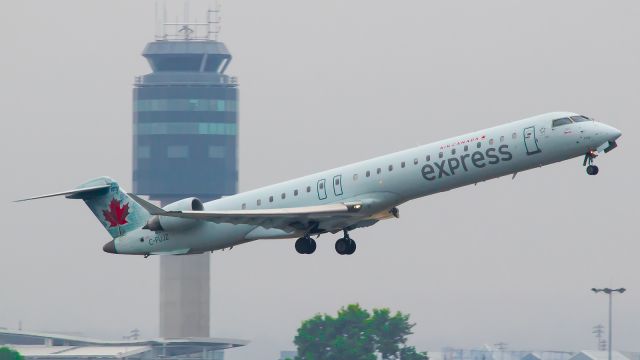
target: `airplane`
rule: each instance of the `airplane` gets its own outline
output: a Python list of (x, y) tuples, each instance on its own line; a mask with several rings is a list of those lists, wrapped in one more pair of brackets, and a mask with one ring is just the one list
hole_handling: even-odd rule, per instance
[(349, 235), (355, 229), (371, 226), (381, 220), (399, 217), (398, 206), (414, 199), (507, 175), (515, 176), (520, 172), (581, 156), (588, 175), (596, 175), (600, 171), (593, 161), (601, 153), (607, 153), (617, 147), (616, 141), (622, 133), (613, 127), (573, 112), (553, 112), (450, 138), (421, 146), (203, 203), (196, 197), (182, 199), (161, 208), (121, 188), (116, 181), (107, 177), (93, 179), (72, 190), (19, 200), (23, 201), (63, 195), (71, 199), (82, 199), (113, 238), (102, 247), (106, 253), (138, 255), (187, 255), (219, 250), (261, 239), (295, 239), (295, 250), (301, 254), (313, 254), (317, 243), (312, 237), (326, 233), (343, 233), (335, 243), (335, 251), (341, 255), (352, 255), (356, 249), (356, 243)]

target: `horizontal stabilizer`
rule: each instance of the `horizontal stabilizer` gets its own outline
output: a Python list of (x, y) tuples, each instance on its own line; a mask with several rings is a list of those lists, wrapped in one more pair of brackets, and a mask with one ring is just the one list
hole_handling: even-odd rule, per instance
[(66, 191), (43, 195), (27, 198), (16, 200), (13, 202), (21, 202), (25, 201), (38, 199), (58, 196), (62, 196), (64, 195), (69, 198), (80, 198), (84, 195), (101, 190), (107, 189), (111, 187), (110, 184), (102, 185), (76, 189)]

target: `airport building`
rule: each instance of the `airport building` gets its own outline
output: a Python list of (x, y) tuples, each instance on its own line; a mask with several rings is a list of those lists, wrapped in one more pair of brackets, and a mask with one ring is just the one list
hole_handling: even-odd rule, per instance
[(248, 341), (231, 339), (203, 338), (106, 341), (74, 336), (0, 329), (0, 346), (6, 346), (17, 351), (28, 360), (82, 360), (109, 359), (142, 360), (161, 359), (172, 360), (222, 360), (224, 356), (223, 350), (246, 345)]
[[(236, 78), (225, 73), (232, 57), (224, 43), (217, 41), (217, 28), (219, 20), (217, 10), (208, 10), (206, 23), (164, 23), (155, 41), (147, 44), (142, 54), (147, 59), (152, 72), (136, 78), (133, 91), (133, 191), (158, 202), (163, 206), (182, 198), (194, 196), (207, 201), (236, 193), (238, 177), (238, 84)], [(208, 337), (210, 329), (210, 257), (208, 253), (188, 256), (164, 256), (160, 258), (160, 324), (159, 335), (164, 338), (185, 337)]]

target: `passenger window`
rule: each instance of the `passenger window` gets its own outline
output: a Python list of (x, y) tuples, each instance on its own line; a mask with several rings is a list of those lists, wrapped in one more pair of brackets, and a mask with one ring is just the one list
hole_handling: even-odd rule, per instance
[(353, 180), (356, 181), (358, 180), (358, 174), (354, 174), (353, 176)]
[(339, 185), (340, 185), (340, 179), (338, 178), (336, 178), (334, 182), (336, 186)]
[(501, 143), (504, 142), (505, 137), (503, 135), (502, 137), (501, 135), (500, 140)]
[(561, 118), (559, 119), (553, 120), (552, 125), (552, 127), (556, 127), (570, 124), (572, 123), (571, 119), (567, 118)]
[(311, 187), (309, 186), (307, 186), (306, 191), (308, 194), (311, 190)]
[(281, 195), (281, 199), (285, 199), (286, 195), (287, 194), (283, 193)]
[(493, 145), (494, 143), (494, 141), (492, 137), (489, 141), (489, 145)]
[(295, 190), (294, 191), (294, 196), (298, 196), (298, 192), (299, 193), (297, 189)]
[(481, 148), (481, 142), (478, 142), (477, 144), (477, 148)]
[(426, 157), (426, 161), (429, 162), (430, 160), (430, 155), (427, 155)]
[(389, 165), (388, 167), (388, 171), (391, 172), (393, 169), (393, 165)]
[(366, 177), (370, 177), (370, 171), (366, 171)]
[(439, 154), (439, 158), (443, 158), (443, 152), (440, 152)]
[(512, 135), (512, 139), (516, 139), (517, 138), (517, 134), (515, 131)]
[(269, 196), (269, 202), (273, 202), (273, 196)]
[(401, 162), (401, 168), (405, 168), (405, 162), (403, 162), (405, 161)]
[(322, 189), (324, 188), (324, 182), (320, 182), (319, 184), (319, 188)]
[(246, 209), (246, 203), (243, 203), (241, 207), (243, 210)]
[(414, 165), (418, 165), (419, 160), (416, 158), (414, 160)]
[(451, 152), (452, 155), (455, 155), (456, 151), (456, 149), (452, 149)]
[(468, 145), (465, 145), (464, 147), (464, 151), (467, 152), (468, 150)]
[(259, 198), (257, 201), (257, 206), (260, 206), (261, 205), (261, 201)]
[(376, 174), (380, 174), (381, 172), (381, 168), (377, 168), (376, 172), (378, 173)]

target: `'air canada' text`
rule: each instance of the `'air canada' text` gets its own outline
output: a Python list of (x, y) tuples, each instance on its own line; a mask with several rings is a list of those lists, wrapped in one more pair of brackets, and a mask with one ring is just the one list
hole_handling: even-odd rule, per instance
[(422, 167), (422, 175), (426, 180), (430, 181), (447, 176), (451, 176), (462, 171), (468, 171), (469, 167), (473, 166), (477, 168), (483, 168), (488, 165), (493, 165), (497, 164), (501, 161), (509, 161), (513, 158), (512, 154), (508, 150), (508, 145), (500, 145), (497, 150), (494, 148), (488, 148), (484, 153), (481, 151), (476, 151), (472, 153), (464, 154), (458, 157), (454, 157), (437, 161), (432, 164), (427, 164)]

